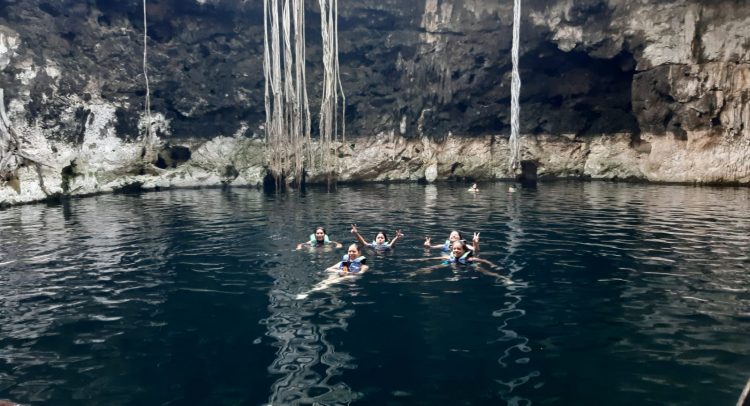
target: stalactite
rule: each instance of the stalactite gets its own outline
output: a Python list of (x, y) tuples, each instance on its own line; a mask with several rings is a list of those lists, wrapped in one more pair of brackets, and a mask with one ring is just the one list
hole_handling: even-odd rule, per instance
[(520, 151), (519, 128), (519, 119), (520, 111), (519, 98), (521, 83), (518, 67), (519, 63), (520, 14), (521, 10), (521, 0), (514, 0), (513, 19), (512, 65), (511, 96), (511, 134), (509, 139), (510, 155), (510, 167), (511, 171), (517, 173), (520, 168)]

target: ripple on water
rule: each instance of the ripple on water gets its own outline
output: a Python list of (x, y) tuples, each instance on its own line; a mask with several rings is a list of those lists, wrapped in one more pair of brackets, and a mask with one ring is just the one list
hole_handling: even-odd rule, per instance
[[(625, 403), (730, 403), (734, 388), (744, 384), (735, 371), (750, 355), (746, 332), (750, 327), (749, 194), (746, 190), (593, 183), (541, 183), (537, 189), (508, 194), (506, 185), (485, 185), (479, 195), (467, 196), (463, 187), (420, 185), (341, 186), (337, 193), (316, 192), (265, 195), (253, 190), (202, 190), (93, 197), (53, 206), (22, 206), (0, 211), (0, 398), (10, 397), (26, 403), (71, 404), (77, 401), (105, 404), (167, 404), (203, 399), (204, 403), (347, 404), (360, 400), (376, 405), (415, 400), (428, 404), (494, 403), (519, 404), (544, 403), (578, 404), (610, 397)], [(348, 244), (350, 223), (357, 222), (367, 238), (379, 229), (404, 229), (407, 236), (391, 255), (368, 255), (373, 270), (361, 278), (295, 299), (324, 277), (321, 270), (339, 260), (342, 250), (303, 252), (292, 250), (317, 225), (324, 224), (333, 238)], [(480, 273), (437, 268), (428, 274), (415, 272), (425, 264), (402, 260), (438, 255), (421, 247), (425, 234), (441, 242), (454, 227), (469, 236), (481, 230), (482, 254), (515, 282), (508, 286)], [(462, 388), (451, 392), (446, 382)]]

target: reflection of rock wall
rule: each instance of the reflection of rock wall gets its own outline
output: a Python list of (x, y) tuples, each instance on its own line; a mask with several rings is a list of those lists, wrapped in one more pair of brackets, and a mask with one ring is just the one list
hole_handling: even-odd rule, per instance
[[(4, 90), (10, 119), (25, 142), (22, 148), (50, 165), (42, 168), (22, 167), (16, 175), (21, 186), (0, 181), (0, 202), (33, 201), (55, 193), (79, 194), (105, 191), (131, 184), (162, 187), (229, 183), (257, 185), (264, 175), (262, 144), (264, 118), (262, 56), (262, 3), (237, 0), (149, 2), (149, 73), (157, 133), (163, 148), (161, 163), (155, 168), (140, 162), (145, 89), (141, 63), (143, 22), (141, 0), (82, 2), (73, 0), (30, 0), (0, 3), (0, 85)], [(537, 160), (543, 174), (553, 176), (631, 177), (650, 180), (692, 182), (749, 182), (747, 164), (750, 121), (750, 9), (735, 0), (702, 1), (696, 0), (524, 0), (521, 35), (521, 131), (526, 137), (526, 158)], [(370, 153), (361, 169), (346, 161), (341, 179), (371, 180), (460, 177), (491, 178), (507, 176), (502, 153), (509, 130), (510, 64), (512, 2), (481, 0), (356, 0), (340, 4), (339, 33), (342, 80), (347, 106), (347, 139), (361, 145), (386, 147), (382, 153)], [(310, 3), (307, 21), (308, 88), (313, 115), (318, 110), (322, 72), (318, 9)], [(187, 146), (191, 155), (170, 157), (175, 146)], [(398, 164), (384, 160), (386, 156), (402, 159)], [(466, 148), (457, 154), (451, 143)]]

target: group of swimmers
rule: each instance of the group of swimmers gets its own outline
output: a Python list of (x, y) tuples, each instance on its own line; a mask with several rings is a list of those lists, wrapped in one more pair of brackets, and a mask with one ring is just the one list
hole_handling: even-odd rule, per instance
[[(359, 243), (354, 243), (349, 246), (347, 252), (339, 262), (326, 269), (326, 271), (338, 276), (356, 275), (367, 271), (366, 257), (362, 253), (363, 248), (368, 248), (375, 252), (385, 252), (391, 250), (404, 236), (400, 229), (396, 230), (393, 239), (389, 240), (387, 235), (383, 230), (377, 233), (373, 241), (368, 243), (360, 233), (355, 223), (351, 225), (351, 232)], [(470, 245), (463, 239), (459, 231), (453, 230), (443, 244), (433, 244), (429, 236), (425, 237), (423, 246), (427, 249), (435, 249), (439, 248), (446, 254), (439, 257), (425, 258), (406, 260), (412, 262), (439, 259), (441, 263), (430, 267), (424, 268), (417, 272), (428, 272), (434, 269), (450, 264), (461, 265), (484, 264), (494, 268), (498, 268), (489, 261), (478, 257), (480, 232), (474, 232)], [(331, 240), (323, 227), (317, 227), (307, 242), (297, 244), (297, 249), (326, 247), (342, 248), (344, 244)], [(507, 280), (508, 279), (478, 266), (473, 267), (480, 272)]]

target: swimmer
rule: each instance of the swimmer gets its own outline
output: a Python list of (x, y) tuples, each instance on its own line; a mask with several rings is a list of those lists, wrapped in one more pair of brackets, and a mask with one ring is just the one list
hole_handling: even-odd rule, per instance
[(335, 241), (330, 240), (326, 233), (325, 228), (321, 227), (317, 227), (314, 231), (314, 233), (310, 235), (310, 239), (308, 241), (298, 244), (297, 247), (298, 250), (304, 248), (314, 248), (328, 246), (330, 245), (334, 248), (340, 248), (344, 246), (340, 243)]
[(395, 236), (392, 240), (388, 241), (388, 237), (384, 231), (381, 231), (376, 234), (375, 238), (371, 243), (367, 243), (358, 231), (356, 224), (352, 224), (351, 234), (355, 234), (356, 239), (362, 244), (363, 247), (367, 247), (380, 252), (391, 250), (399, 239), (405, 236), (402, 234), (400, 229), (396, 230)]
[[(451, 251), (452, 244), (456, 241), (463, 241), (463, 239), (460, 232), (456, 230), (452, 230), (448, 238), (443, 244), (431, 245), (431, 237), (427, 236), (425, 238), (424, 247), (432, 249), (433, 248), (441, 248), (443, 252), (447, 253)], [(472, 241), (473, 245), (468, 245), (468, 248), (473, 251), (478, 249), (479, 237), (479, 233), (474, 233), (473, 239)]]
[[(483, 274), (494, 277), (507, 283), (513, 283), (510, 279), (497, 273), (486, 270), (480, 264), (486, 265), (493, 269), (500, 269), (498, 266), (487, 260), (476, 256), (474, 250), (469, 249), (467, 244), (463, 241), (458, 240), (453, 243), (451, 253), (448, 258), (442, 257), (438, 257), (426, 258), (426, 260), (437, 259), (443, 261), (439, 264), (421, 269), (415, 273), (428, 273), (436, 269), (449, 265), (456, 267), (465, 267), (468, 269), (473, 269)], [(415, 259), (418, 260), (425, 260), (423, 259)]]
[(365, 272), (370, 268), (366, 264), (366, 257), (361, 255), (361, 250), (358, 244), (354, 243), (349, 246), (347, 254), (343, 256), (342, 261), (328, 268), (326, 271), (331, 272), (335, 272), (340, 276), (346, 276)]
[(468, 190), (469, 192), (473, 192), (474, 193), (479, 192), (479, 190), (476, 183), (474, 183)]
[(509, 185), (508, 192), (512, 193), (517, 191), (517, 188), (515, 186), (511, 185), (510, 187)]
[(369, 267), (366, 263), (366, 258), (361, 255), (361, 249), (356, 243), (349, 246), (347, 254), (343, 256), (342, 261), (324, 270), (328, 275), (325, 279), (318, 283), (311, 289), (308, 292), (299, 294), (295, 297), (298, 299), (305, 299), (310, 293), (326, 289), (334, 284), (353, 277), (358, 276), (368, 271)]

